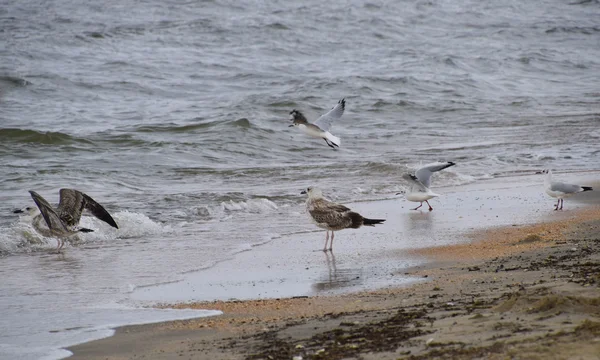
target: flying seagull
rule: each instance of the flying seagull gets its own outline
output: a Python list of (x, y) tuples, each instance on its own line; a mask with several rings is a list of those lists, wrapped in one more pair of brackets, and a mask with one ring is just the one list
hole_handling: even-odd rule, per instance
[(324, 139), (328, 146), (332, 148), (339, 147), (341, 142), (339, 138), (331, 134), (329, 131), (333, 122), (338, 119), (343, 115), (345, 108), (345, 99), (341, 99), (330, 111), (320, 117), (313, 123), (309, 123), (305, 116), (299, 111), (295, 109), (290, 112), (292, 122), (294, 123), (288, 127), (297, 127), (306, 134), (313, 137)]
[[(323, 251), (332, 250), (332, 246), (334, 238), (334, 231), (337, 231), (348, 228), (359, 228), (364, 225), (371, 226), (384, 222), (384, 219), (371, 219), (365, 218), (359, 214), (350, 210), (346, 206), (332, 202), (324, 198), (321, 190), (314, 187), (310, 187), (306, 190), (301, 192), (301, 194), (308, 194), (308, 198), (306, 203), (306, 207), (314, 223), (319, 227), (326, 230), (326, 242)], [(327, 244), (329, 240), (329, 231), (331, 231), (331, 240), (329, 249), (327, 249)]]
[(563, 205), (564, 199), (573, 195), (580, 192), (591, 191), (593, 190), (592, 187), (583, 186), (552, 181), (552, 174), (551, 170), (544, 170), (538, 173), (546, 174), (545, 179), (545, 190), (548, 195), (559, 200), (555, 206), (554, 210), (563, 210)]
[(454, 165), (454, 162), (437, 162), (429, 164), (423, 166), (416, 171), (415, 175), (409, 174), (404, 174), (402, 177), (410, 183), (409, 191), (405, 195), (407, 200), (415, 202), (420, 202), (419, 206), (410, 210), (416, 210), (422, 207), (422, 203), (425, 202), (429, 205), (429, 211), (433, 210), (432, 206), (429, 204), (428, 200), (441, 195), (432, 192), (430, 188), (431, 177), (434, 172), (440, 171)]
[[(57, 252), (64, 246), (64, 239), (79, 232), (91, 232), (94, 230), (78, 227), (82, 212), (86, 209), (99, 219), (118, 229), (118, 226), (112, 217), (103, 207), (90, 197), (84, 193), (73, 189), (60, 189), (59, 194), (60, 200), (57, 208), (53, 208), (43, 197), (34, 191), (29, 191), (38, 208), (28, 207), (23, 210), (15, 210), (14, 213), (22, 213), (26, 212), (33, 217), (33, 225), (36, 230), (44, 236), (50, 236), (58, 238)], [(44, 219), (48, 228), (44, 228), (41, 224), (42, 217)]]

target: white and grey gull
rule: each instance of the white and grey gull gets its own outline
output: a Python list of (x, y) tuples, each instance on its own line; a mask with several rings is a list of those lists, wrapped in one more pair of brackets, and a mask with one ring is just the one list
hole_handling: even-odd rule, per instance
[[(314, 223), (319, 227), (326, 230), (326, 240), (323, 251), (332, 250), (334, 235), (334, 231), (338, 231), (343, 229), (352, 228), (356, 229), (362, 226), (373, 226), (384, 222), (384, 219), (368, 219), (355, 212), (343, 205), (332, 202), (324, 198), (321, 190), (314, 187), (310, 187), (306, 190), (301, 192), (301, 194), (307, 194), (308, 198), (306, 202), (306, 207)], [(331, 231), (331, 240), (329, 249), (326, 248), (329, 241), (329, 231)]]
[(588, 191), (593, 191), (592, 187), (584, 186), (553, 181), (552, 178), (552, 173), (550, 169), (544, 170), (539, 173), (545, 174), (545, 192), (550, 196), (558, 199), (556, 204), (554, 210), (562, 210), (563, 208), (564, 199), (578, 193)]
[(437, 162), (425, 165), (421, 167), (414, 174), (404, 174), (402, 177), (410, 183), (409, 189), (405, 195), (406, 199), (413, 202), (420, 202), (419, 206), (410, 210), (417, 210), (421, 207), (423, 202), (427, 203), (429, 207), (429, 211), (433, 211), (433, 207), (429, 204), (428, 200), (441, 195), (435, 193), (430, 189), (431, 179), (434, 172), (440, 171), (454, 165), (454, 162)]
[[(93, 230), (78, 226), (83, 211), (88, 210), (96, 217), (113, 227), (118, 229), (118, 225), (112, 217), (103, 206), (86, 194), (77, 190), (64, 188), (59, 191), (60, 200), (56, 209), (51, 205), (40, 195), (34, 191), (29, 191), (38, 208), (28, 207), (23, 210), (15, 210), (14, 213), (22, 213), (26, 212), (33, 217), (32, 222), (35, 229), (44, 236), (56, 237), (58, 241), (57, 252), (64, 246), (64, 239), (69, 237), (79, 232), (92, 232)], [(46, 222), (47, 228), (41, 225), (42, 218)]]
[(320, 117), (313, 123), (309, 123), (305, 116), (300, 111), (293, 109), (290, 113), (293, 124), (288, 127), (296, 127), (306, 134), (312, 137), (324, 139), (328, 146), (335, 148), (340, 146), (341, 142), (340, 138), (333, 135), (329, 132), (333, 122), (338, 119), (343, 115), (345, 108), (345, 99), (341, 99), (330, 111)]

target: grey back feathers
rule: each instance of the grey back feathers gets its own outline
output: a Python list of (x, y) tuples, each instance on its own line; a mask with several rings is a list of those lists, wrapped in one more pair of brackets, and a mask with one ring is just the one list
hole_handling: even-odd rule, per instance
[[(553, 191), (561, 192), (567, 194), (576, 193), (584, 191), (586, 191), (583, 186), (578, 185), (570, 184), (559, 182), (552, 182), (550, 185), (550, 190)], [(591, 188), (587, 189), (591, 191)]]

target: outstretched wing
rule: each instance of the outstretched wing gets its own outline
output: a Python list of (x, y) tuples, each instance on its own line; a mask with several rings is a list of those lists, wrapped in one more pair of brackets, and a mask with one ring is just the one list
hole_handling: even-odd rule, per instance
[(345, 99), (341, 99), (331, 110), (317, 119), (314, 123), (316, 125), (324, 131), (329, 131), (333, 122), (338, 119), (343, 115), (345, 108)]
[(34, 191), (29, 190), (31, 196), (38, 207), (47, 225), (50, 230), (56, 230), (61, 231), (68, 232), (67, 228), (51, 205), (40, 195)]
[(431, 177), (434, 172), (440, 171), (456, 164), (453, 162), (437, 162), (435, 163), (427, 164), (417, 170), (415, 174), (418, 180), (426, 187), (430, 187), (430, 181)]
[(76, 190), (70, 189), (60, 189), (59, 194), (60, 199), (57, 208), (57, 213), (64, 223), (71, 227), (79, 224), (80, 219), (84, 206), (84, 200), (83, 193)]
[(418, 191), (427, 192), (428, 188), (415, 176), (411, 174), (405, 174), (401, 177), (406, 180), (410, 183), (412, 188), (418, 190)]
[(86, 194), (74, 189), (60, 189), (60, 202), (58, 206), (58, 215), (70, 226), (75, 226), (79, 223), (83, 210), (86, 209), (99, 219), (107, 223), (113, 227), (118, 228), (117, 224), (108, 212), (97, 202)]
[(85, 201), (85, 208), (89, 211), (96, 217), (101, 220), (105, 222), (111, 226), (118, 229), (118, 225), (115, 221), (103, 206), (98, 203), (86, 194), (83, 194)]

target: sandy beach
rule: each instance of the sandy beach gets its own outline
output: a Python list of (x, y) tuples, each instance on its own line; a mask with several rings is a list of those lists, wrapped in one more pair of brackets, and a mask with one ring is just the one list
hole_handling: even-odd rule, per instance
[[(532, 188), (530, 177), (510, 178), (510, 186), (502, 185), (505, 180), (448, 189), (432, 213), (408, 212), (412, 204), (395, 200), (396, 210), (385, 201), (351, 204), (364, 213), (386, 216), (389, 223), (405, 224), (378, 228), (367, 245), (355, 240), (366, 233), (341, 232), (333, 255), (317, 254), (314, 250), (322, 246), (321, 233), (301, 234), (240, 254), (230, 272), (217, 266), (203, 273), (192, 275), (182, 284), (141, 291), (137, 295), (141, 300), (163, 292), (158, 306), (169, 308), (213, 309), (223, 311), (221, 316), (118, 328), (114, 336), (69, 348), (73, 359), (479, 359), (599, 359), (600, 342), (600, 191), (581, 198), (565, 201), (566, 211), (552, 211), (552, 200), (541, 193), (539, 184)], [(390, 239), (399, 234), (418, 242), (419, 246), (397, 248), (389, 245)], [(199, 293), (202, 287), (221, 288), (222, 292)], [(446, 245), (436, 246), (435, 237), (444, 235)], [(353, 262), (348, 252), (364, 254)], [(597, 179), (598, 173), (590, 173), (586, 179)], [(298, 263), (299, 254), (306, 254), (303, 263)], [(260, 271), (263, 265), (274, 272)], [(369, 252), (366, 247), (383, 248)]]

